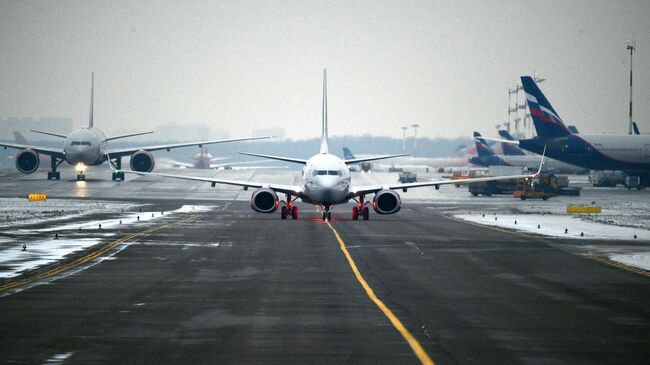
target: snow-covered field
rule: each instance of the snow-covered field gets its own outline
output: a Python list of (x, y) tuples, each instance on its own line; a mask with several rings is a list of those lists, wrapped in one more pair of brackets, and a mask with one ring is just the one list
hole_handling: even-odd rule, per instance
[(132, 203), (88, 200), (54, 199), (49, 199), (45, 201), (29, 201), (24, 198), (0, 198), (0, 227), (13, 227), (33, 224), (46, 221), (61, 220), (96, 213), (117, 213), (125, 211), (138, 205)]
[[(161, 214), (161, 212), (151, 213), (116, 213), (114, 218), (101, 220), (85, 220), (81, 219), (80, 223), (69, 224), (50, 228), (40, 228), (34, 229), (24, 228), (10, 231), (17, 238), (13, 239), (3, 238), (0, 242), (0, 278), (9, 278), (17, 276), (25, 270), (31, 270), (51, 263), (61, 259), (68, 255), (88, 248), (99, 243), (106, 238), (114, 235), (114, 233), (103, 233), (103, 229), (119, 226), (124, 227), (135, 224), (145, 226), (149, 225), (154, 221), (176, 216), (184, 213), (204, 211), (215, 208), (208, 206), (201, 206), (185, 205), (178, 209)], [(84, 228), (84, 237), (66, 237), (43, 239), (41, 233), (51, 231), (62, 231), (80, 228)], [(99, 224), (102, 224), (102, 230), (99, 229)], [(38, 235), (42, 238), (31, 238)], [(23, 245), (26, 245), (26, 250), (23, 250)], [(124, 245), (131, 244), (126, 241)]]
[(485, 225), (495, 226), (549, 236), (579, 239), (626, 240), (639, 240), (650, 241), (650, 231), (645, 229), (611, 225), (585, 219), (581, 217), (564, 214), (490, 214), (477, 213), (473, 214), (458, 214), (454, 217)]

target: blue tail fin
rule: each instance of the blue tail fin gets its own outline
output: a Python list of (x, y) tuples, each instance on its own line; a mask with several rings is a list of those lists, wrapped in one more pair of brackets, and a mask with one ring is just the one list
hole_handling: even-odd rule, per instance
[(570, 130), (566, 127), (557, 113), (541, 91), (533, 79), (528, 76), (522, 76), (521, 79), (524, 90), (526, 94), (527, 102), (538, 136), (543, 139), (567, 136), (572, 134)]
[(479, 157), (484, 157), (488, 156), (495, 155), (495, 153), (492, 149), (487, 143), (480, 133), (476, 132), (475, 131), (473, 135), (474, 135), (477, 153)]
[(508, 131), (504, 130), (499, 130), (498, 133), (501, 137), (507, 140), (514, 140), (514, 139)]
[(356, 158), (349, 148), (345, 147), (343, 147), (343, 151), (344, 159), (347, 160), (351, 160), (356, 159)]

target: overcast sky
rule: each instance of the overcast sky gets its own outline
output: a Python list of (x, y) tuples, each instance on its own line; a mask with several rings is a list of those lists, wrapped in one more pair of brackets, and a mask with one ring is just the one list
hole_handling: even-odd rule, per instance
[(401, 136), (400, 126), (419, 122), (419, 135), (434, 137), (470, 136), (474, 129), (493, 136), (495, 124), (507, 121), (507, 88), (522, 75), (536, 72), (547, 80), (540, 86), (563, 119), (574, 123), (584, 132), (627, 132), (629, 54), (625, 51), (626, 39), (636, 39), (634, 114), (643, 132), (650, 133), (650, 1), (638, 1), (319, 1), (105, 1), (0, 1), (0, 116), (70, 117), (78, 127), (88, 120), (90, 72), (95, 71), (95, 124), (109, 134), (138, 130), (150, 130), (163, 123), (209, 123), (215, 129), (227, 129), (231, 136), (246, 136), (254, 129), (281, 125), (291, 138), (308, 138), (320, 135), (321, 69), (328, 68), (330, 134), (363, 134)]

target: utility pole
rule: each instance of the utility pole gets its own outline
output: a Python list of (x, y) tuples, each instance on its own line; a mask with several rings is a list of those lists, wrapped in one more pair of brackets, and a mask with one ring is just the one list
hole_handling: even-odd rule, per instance
[(419, 126), (419, 124), (415, 123), (416, 124), (412, 124), (411, 127), (414, 128), (414, 138), (413, 153), (413, 157), (417, 157), (417, 129)]
[(633, 117), (632, 112), (633, 90), (632, 86), (633, 76), (633, 54), (635, 50), (635, 41), (628, 40), (626, 49), (630, 51), (630, 88), (629, 111), (629, 134), (632, 135), (633, 133)]
[(403, 136), (402, 140), (403, 144), (402, 148), (404, 153), (406, 152), (406, 132), (408, 128), (409, 127), (403, 126), (401, 128), (403, 132)]

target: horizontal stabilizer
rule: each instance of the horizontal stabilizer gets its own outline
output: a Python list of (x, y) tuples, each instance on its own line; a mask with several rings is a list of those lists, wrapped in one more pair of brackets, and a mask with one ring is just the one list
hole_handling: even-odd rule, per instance
[(344, 163), (349, 164), (353, 164), (362, 162), (378, 160), (387, 159), (398, 157), (409, 156), (409, 154), (397, 154), (395, 155), (386, 155), (374, 156), (362, 158), (348, 159), (344, 160)]

